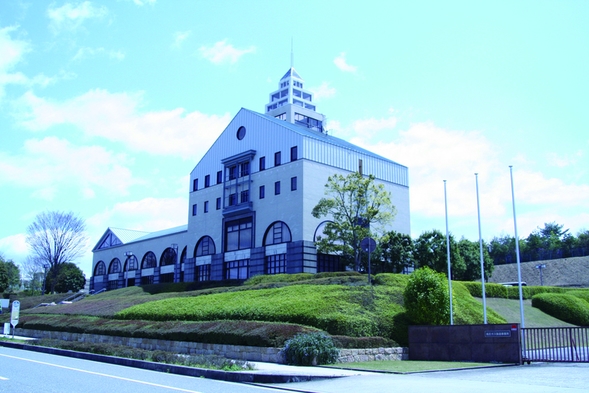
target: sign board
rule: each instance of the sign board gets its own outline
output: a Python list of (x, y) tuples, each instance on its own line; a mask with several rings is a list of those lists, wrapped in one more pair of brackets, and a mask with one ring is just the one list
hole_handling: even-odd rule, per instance
[(509, 330), (495, 330), (493, 331), (485, 331), (484, 333), (485, 337), (511, 337), (511, 331)]
[(8, 299), (0, 299), (0, 304), (2, 308), (6, 308), (7, 309), (9, 308), (9, 304), (10, 300)]
[(3, 334), (5, 335), (9, 335), (10, 333), (11, 328), (9, 327), (11, 326), (10, 323), (4, 323), (3, 328)]
[(12, 304), (11, 321), (11, 325), (15, 328), (19, 321), (20, 303), (18, 300), (14, 300)]
[(360, 246), (361, 244), (362, 251), (370, 253), (374, 251), (376, 247), (376, 243), (375, 240), (369, 237), (367, 237), (362, 240)]

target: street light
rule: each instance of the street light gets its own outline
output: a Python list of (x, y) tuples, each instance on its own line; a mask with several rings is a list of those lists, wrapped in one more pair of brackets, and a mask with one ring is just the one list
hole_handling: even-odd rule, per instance
[(535, 266), (539, 271), (540, 273), (540, 285), (543, 286), (543, 274), (542, 270), (547, 267), (546, 266), (545, 264), (539, 264)]

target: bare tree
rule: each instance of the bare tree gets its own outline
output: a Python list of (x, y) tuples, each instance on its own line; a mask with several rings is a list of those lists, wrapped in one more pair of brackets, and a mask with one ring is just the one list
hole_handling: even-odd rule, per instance
[(51, 292), (54, 293), (56, 278), (62, 265), (68, 262), (72, 262), (84, 253), (87, 240), (84, 220), (77, 216), (72, 212), (46, 211), (37, 215), (34, 221), (27, 229), (27, 236), (26, 240), (31, 249), (32, 257), (43, 264), (47, 264), (54, 275), (51, 287)]

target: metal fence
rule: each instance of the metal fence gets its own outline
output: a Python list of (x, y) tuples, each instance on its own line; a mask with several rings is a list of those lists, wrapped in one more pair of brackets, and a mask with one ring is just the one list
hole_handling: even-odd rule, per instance
[(555, 328), (527, 328), (523, 329), (523, 341), (522, 349), (524, 362), (539, 362), (543, 361), (548, 362), (589, 362), (589, 327), (565, 327)]

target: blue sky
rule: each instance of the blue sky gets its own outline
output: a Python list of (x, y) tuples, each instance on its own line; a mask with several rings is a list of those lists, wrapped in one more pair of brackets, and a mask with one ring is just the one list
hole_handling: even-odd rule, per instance
[[(72, 210), (87, 220), (90, 250), (108, 226), (153, 231), (187, 223), (189, 172), (241, 107), (262, 112), (270, 94), (290, 65), (292, 39), (294, 43), (294, 66), (315, 94), (318, 111), (327, 115), (329, 132), (410, 167), (412, 236), (434, 228), (445, 230), (443, 180), (447, 180), (449, 227), (454, 236), (479, 240), (474, 172), (478, 172), (483, 238), (513, 233), (509, 164), (513, 166), (518, 229), (521, 238), (546, 222), (559, 222), (574, 233), (589, 228), (589, 23), (589, 1), (366, 1), (352, 6), (340, 1), (170, 1), (157, 0), (81, 1), (0, 1), (0, 254), (21, 263), (26, 257), (25, 229), (42, 210)], [(76, 262), (90, 276), (91, 253)]]

